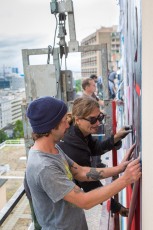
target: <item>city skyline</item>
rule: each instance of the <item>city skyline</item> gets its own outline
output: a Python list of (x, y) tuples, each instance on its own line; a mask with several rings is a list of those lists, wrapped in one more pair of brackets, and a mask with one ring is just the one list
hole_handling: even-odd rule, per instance
[[(16, 0), (10, 2), (9, 0), (6, 0), (2, 2), (0, 10), (0, 18), (1, 16), (0, 25), (1, 29), (0, 34), (0, 68), (4, 65), (7, 66), (18, 67), (22, 73), (22, 58), (21, 51), (22, 49), (41, 48), (47, 48), (48, 45), (53, 45), (54, 32), (55, 28), (55, 17), (50, 12), (50, 1), (46, 0), (40, 0), (37, 2), (28, 0), (24, 0), (20, 1)], [(80, 43), (83, 38), (93, 33), (102, 26), (110, 26), (118, 24), (119, 10), (118, 1), (114, 0), (83, 0), (85, 1), (77, 0), (73, 0), (75, 20), (76, 34), (77, 39)], [(68, 54), (68, 68), (70, 68), (74, 71), (79, 71), (80, 65), (80, 53)], [(31, 60), (35, 63), (40, 62), (46, 62), (41, 64), (46, 64), (47, 60), (47, 57), (41, 57), (37, 60)], [(67, 41), (70, 39), (67, 35)], [(68, 33), (68, 26), (67, 28), (66, 28)], [(56, 39), (57, 43), (59, 41)]]

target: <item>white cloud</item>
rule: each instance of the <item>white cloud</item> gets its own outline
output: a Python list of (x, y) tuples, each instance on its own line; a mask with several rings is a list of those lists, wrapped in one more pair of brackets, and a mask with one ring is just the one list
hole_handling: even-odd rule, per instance
[[(50, 0), (41, 0), (37, 1), (33, 0), (7, 0), (1, 1), (0, 14), (0, 50), (1, 48), (0, 57), (0, 66), (5, 65), (13, 66), (11, 65), (19, 66), (22, 70), (22, 61), (21, 50), (27, 48), (44, 48), (49, 45), (53, 45), (54, 32), (55, 28), (55, 17), (51, 14), (50, 9)], [(110, 26), (118, 23), (119, 8), (116, 0), (73, 0), (75, 20), (76, 32), (76, 37), (79, 42), (85, 37), (94, 32), (102, 26)], [(71, 55), (68, 55), (68, 62), (71, 68), (75, 70), (80, 68), (80, 61), (79, 54), (76, 54), (74, 59)], [(68, 27), (67, 30), (68, 33)]]

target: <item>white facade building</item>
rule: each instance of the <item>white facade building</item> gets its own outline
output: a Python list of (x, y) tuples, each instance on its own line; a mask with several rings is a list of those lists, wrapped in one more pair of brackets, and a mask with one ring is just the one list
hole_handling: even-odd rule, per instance
[(21, 107), (23, 98), (22, 94), (18, 94), (10, 96), (5, 96), (0, 98), (0, 129), (2, 129), (6, 127), (10, 124), (14, 123), (18, 120), (21, 120), (22, 118), (22, 114)]
[(5, 98), (1, 98), (0, 101), (0, 129), (4, 128), (5, 127), (12, 122), (11, 106), (11, 101)]

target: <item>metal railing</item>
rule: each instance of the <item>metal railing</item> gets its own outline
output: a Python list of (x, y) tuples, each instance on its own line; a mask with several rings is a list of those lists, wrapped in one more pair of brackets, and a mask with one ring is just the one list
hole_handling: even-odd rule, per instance
[(23, 185), (22, 185), (11, 198), (5, 205), (0, 212), (0, 227), (6, 219), (17, 204), (23, 196), (25, 192), (24, 187)]
[(15, 139), (11, 140), (7, 140), (1, 143), (0, 145), (0, 149), (5, 148), (3, 147), (14, 145), (12, 146), (24, 145), (25, 144), (24, 139), (18, 139), (14, 140)]

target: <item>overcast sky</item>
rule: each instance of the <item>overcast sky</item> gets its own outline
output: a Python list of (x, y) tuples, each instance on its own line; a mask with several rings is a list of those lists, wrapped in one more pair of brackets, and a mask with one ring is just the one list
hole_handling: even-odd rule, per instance
[[(21, 51), (22, 49), (39, 48), (46, 48), (50, 45), (53, 45), (54, 32), (55, 28), (55, 19), (54, 15), (50, 13), (50, 0), (5, 0), (1, 1), (0, 12), (0, 67), (5, 66), (19, 67), (19, 68), (22, 73), (22, 58)], [(76, 35), (77, 39), (80, 43), (83, 38), (89, 35), (94, 32), (102, 26), (110, 26), (118, 24), (119, 10), (118, 0), (73, 0), (74, 8)], [(80, 66), (80, 61), (77, 54), (73, 55), (68, 55), (68, 67), (75, 71), (79, 70)], [(45, 57), (45, 62), (47, 62), (47, 57)], [(35, 64), (41, 64), (40, 62)], [(67, 42), (69, 39), (67, 37)], [(58, 38), (56, 41), (58, 42)], [(67, 30), (68, 33), (68, 27)]]

